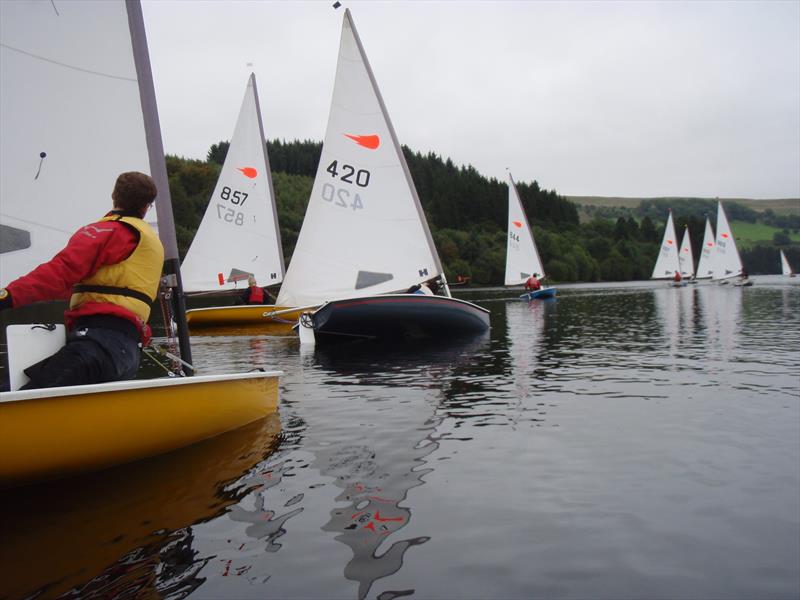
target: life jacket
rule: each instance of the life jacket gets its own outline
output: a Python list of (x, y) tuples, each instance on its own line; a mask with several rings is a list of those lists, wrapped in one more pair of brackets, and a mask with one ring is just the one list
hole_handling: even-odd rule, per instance
[(263, 288), (256, 286), (248, 287), (249, 293), (248, 304), (264, 304), (264, 292)]
[(146, 322), (149, 317), (151, 304), (155, 301), (162, 269), (164, 257), (163, 247), (155, 231), (144, 220), (130, 216), (110, 215), (105, 217), (101, 221), (120, 221), (139, 231), (139, 243), (128, 258), (118, 263), (101, 266), (95, 274), (75, 285), (70, 301), (70, 310), (88, 302), (111, 303), (127, 309)]

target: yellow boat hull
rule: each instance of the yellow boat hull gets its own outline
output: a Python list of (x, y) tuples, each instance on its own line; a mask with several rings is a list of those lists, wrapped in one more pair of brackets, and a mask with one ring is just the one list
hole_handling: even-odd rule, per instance
[(96, 470), (171, 451), (243, 426), (274, 412), (278, 403), (278, 372), (135, 381), (1, 393), (0, 401), (0, 487), (59, 477), (85, 471)]
[(186, 311), (186, 317), (190, 330), (231, 328), (252, 329), (275, 335), (284, 335), (292, 333), (292, 328), (297, 322), (300, 316), (307, 308), (294, 309), (272, 305), (242, 305), (193, 309)]

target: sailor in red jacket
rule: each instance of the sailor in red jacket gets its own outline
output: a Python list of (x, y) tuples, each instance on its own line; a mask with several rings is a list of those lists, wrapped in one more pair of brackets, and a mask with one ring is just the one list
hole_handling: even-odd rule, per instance
[(266, 289), (258, 286), (254, 276), (250, 275), (248, 278), (248, 287), (241, 294), (237, 303), (238, 304), (262, 305), (274, 300)]
[(135, 378), (139, 363), (141, 346), (149, 341), (150, 329), (147, 323), (151, 304), (156, 298), (165, 253), (156, 233), (143, 219), (156, 197), (157, 189), (151, 177), (140, 172), (126, 172), (118, 177), (112, 194), (113, 210), (97, 222), (84, 226), (71, 237), (66, 247), (52, 259), (0, 290), (0, 311), (41, 301), (70, 299), (69, 308), (64, 315), (68, 332), (67, 343), (55, 354), (24, 370), (31, 380), (23, 389), (87, 384)]
[(541, 283), (538, 278), (538, 274), (536, 272), (530, 277), (526, 281), (524, 286), (526, 290), (535, 291), (541, 289)]

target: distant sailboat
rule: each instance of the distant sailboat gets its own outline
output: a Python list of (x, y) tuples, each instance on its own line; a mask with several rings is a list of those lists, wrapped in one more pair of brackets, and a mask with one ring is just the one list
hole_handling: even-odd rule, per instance
[(693, 279), (695, 275), (694, 261), (690, 237), (688, 226), (686, 226), (679, 253), (680, 274), (683, 279)]
[[(671, 209), (670, 208), (660, 251), (650, 279), (667, 279), (674, 280), (676, 273), (680, 273), (681, 268), (680, 264), (676, 233), (675, 232)], [(674, 282), (679, 284), (685, 285), (685, 282)]]
[[(545, 277), (544, 268), (538, 252), (531, 228), (524, 210), (512, 175), (509, 172), (508, 221), (508, 230), (505, 281), (505, 285), (519, 285), (524, 283), (533, 275), (542, 281)], [(520, 298), (531, 300), (556, 296), (556, 287), (547, 287), (523, 294)]]
[(741, 277), (741, 281), (734, 283), (739, 286), (748, 286), (753, 284), (744, 274), (744, 269), (736, 245), (734, 237), (721, 202), (718, 203), (716, 249), (713, 261), (713, 272), (712, 279), (722, 284), (727, 284), (731, 278)]
[[(326, 339), (423, 337), (485, 331), (489, 326), (488, 310), (450, 296), (443, 269), (403, 153), (348, 9), (344, 14), (333, 96), (322, 153), (303, 224), (277, 303), (286, 306), (324, 305), (301, 318), (301, 342), (319, 341)], [(443, 295), (425, 295), (405, 293), (426, 283), (438, 283)]]
[(790, 266), (783, 250), (780, 250), (781, 265), (782, 269), (782, 273), (784, 276), (795, 277), (795, 273)]
[[(250, 74), (229, 149), (209, 204), (181, 267), (185, 290), (189, 292), (222, 292), (248, 288), (248, 278), (253, 277), (259, 286), (272, 286), (282, 282), (285, 270), (276, 205), (259, 104), (255, 75)], [(263, 303), (258, 305), (222, 306), (187, 310), (187, 320), (191, 328), (256, 325), (288, 332), (299, 315), (290, 311), (276, 320), (270, 315), (283, 307)]]
[(713, 258), (715, 254), (715, 236), (707, 216), (705, 230), (700, 257), (696, 273), (696, 279), (710, 279), (713, 275)]

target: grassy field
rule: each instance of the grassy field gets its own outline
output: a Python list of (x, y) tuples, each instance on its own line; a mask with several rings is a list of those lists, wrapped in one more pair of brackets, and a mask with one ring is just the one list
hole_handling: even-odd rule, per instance
[[(721, 198), (723, 202), (729, 201), (736, 202), (759, 212), (770, 209), (777, 214), (789, 214), (800, 215), (800, 198), (788, 199), (770, 199), (766, 200), (739, 198)], [(566, 196), (567, 199), (578, 205), (590, 205), (608, 207), (614, 207), (637, 208), (642, 200), (648, 200), (653, 198), (602, 197), (592, 196)], [(675, 198), (677, 206), (685, 198)]]
[[(747, 248), (760, 241), (764, 241), (771, 242), (775, 233), (783, 230), (759, 223), (751, 223), (740, 221), (733, 221), (730, 225), (739, 248)], [(789, 237), (793, 243), (800, 243), (800, 233), (795, 233), (789, 232)]]

